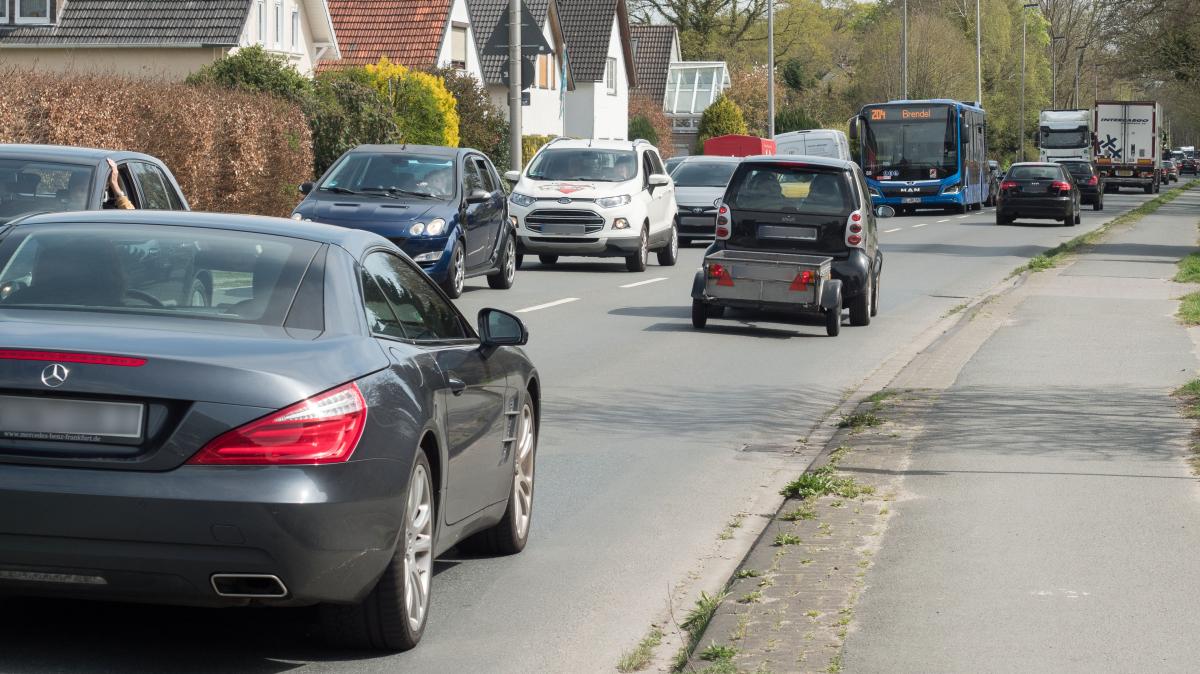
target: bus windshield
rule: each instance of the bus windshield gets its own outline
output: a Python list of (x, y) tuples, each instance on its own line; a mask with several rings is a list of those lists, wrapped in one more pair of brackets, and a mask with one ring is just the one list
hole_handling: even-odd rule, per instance
[(1051, 129), (1047, 127), (1041, 127), (1039, 134), (1039, 147), (1047, 149), (1072, 149), (1083, 148), (1089, 145), (1086, 129), (1082, 128), (1071, 130)]
[(931, 180), (944, 178), (958, 172), (958, 155), (955, 128), (956, 115), (952, 115), (948, 105), (913, 104), (874, 106), (865, 109), (862, 142), (863, 166), (868, 177), (880, 180)]

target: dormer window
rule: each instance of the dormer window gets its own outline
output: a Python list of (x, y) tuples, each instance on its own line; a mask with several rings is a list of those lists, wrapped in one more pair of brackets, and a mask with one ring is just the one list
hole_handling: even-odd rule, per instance
[(51, 24), (51, 0), (16, 0), (14, 20), (15, 24)]

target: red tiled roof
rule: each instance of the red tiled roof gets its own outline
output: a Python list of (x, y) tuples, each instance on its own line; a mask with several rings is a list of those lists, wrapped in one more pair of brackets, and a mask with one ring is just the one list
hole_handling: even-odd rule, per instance
[(412, 68), (423, 68), (435, 66), (453, 0), (328, 0), (329, 9), (342, 56), (340, 60), (321, 65), (328, 67), (355, 66), (377, 63), (383, 55), (393, 62)]

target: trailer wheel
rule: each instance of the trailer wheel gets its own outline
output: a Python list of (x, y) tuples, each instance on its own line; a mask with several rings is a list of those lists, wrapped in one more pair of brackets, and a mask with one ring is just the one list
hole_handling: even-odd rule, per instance
[(842, 316), (842, 304), (840, 298), (835, 306), (829, 309), (825, 310), (825, 319), (827, 335), (831, 337), (835, 337), (839, 335), (840, 331)]
[(705, 329), (708, 318), (708, 313), (707, 308), (703, 302), (699, 300), (693, 300), (691, 316), (693, 327), (697, 329)]

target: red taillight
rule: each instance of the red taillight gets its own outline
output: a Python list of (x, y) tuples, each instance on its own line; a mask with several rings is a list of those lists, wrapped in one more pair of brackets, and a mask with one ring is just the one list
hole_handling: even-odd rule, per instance
[(1014, 181), (1005, 180), (1001, 182), (1000, 187), (1003, 190), (1015, 189), (1019, 185)]
[(353, 382), (318, 395), (218, 436), (187, 462), (194, 465), (259, 465), (326, 464), (346, 461), (354, 451), (363, 433), (367, 411), (366, 404), (357, 386)]
[(718, 213), (716, 219), (715, 239), (726, 240), (730, 238), (731, 234), (729, 218), (730, 211), (726, 205), (722, 204), (718, 207)]
[(847, 223), (847, 228), (846, 243), (850, 246), (859, 246), (863, 243), (863, 238), (860, 234), (863, 229), (861, 222), (863, 218), (861, 211), (855, 211), (850, 214)]
[(855, 223), (850, 225), (850, 231), (854, 233), (859, 233), (863, 230), (861, 224)]
[(806, 291), (808, 287), (814, 280), (814, 276), (811, 270), (803, 270), (796, 276), (789, 288), (792, 291)]
[(1098, 177), (1094, 175), (1087, 180), (1086, 184), (1090, 186), (1094, 186), (1098, 184)]
[(852, 234), (847, 238), (847, 242), (852, 245), (856, 246), (862, 244), (862, 237), (856, 234)]
[(713, 264), (708, 267), (708, 276), (717, 280), (717, 286), (733, 286), (734, 282), (728, 270), (719, 264)]
[(861, 214), (858, 212), (853, 212), (850, 217), (851, 222), (856, 223), (861, 222), (862, 218)]
[(1055, 181), (1050, 184), (1049, 189), (1052, 191), (1067, 192), (1071, 192), (1071, 184), (1061, 181)]
[(104, 365), (123, 367), (139, 367), (144, 365), (147, 361), (143, 358), (84, 353), (3, 349), (0, 353), (0, 360), (52, 361), (62, 363), (70, 363)]

